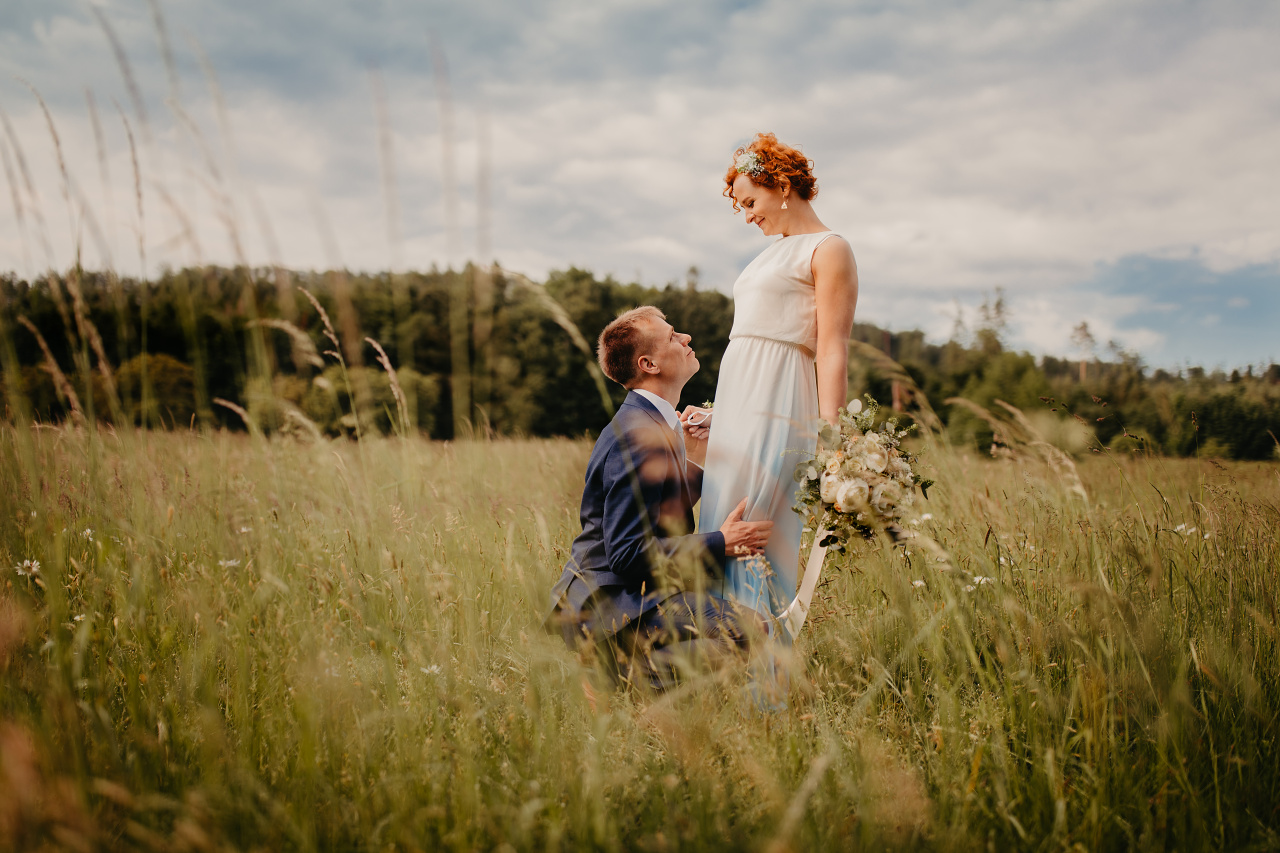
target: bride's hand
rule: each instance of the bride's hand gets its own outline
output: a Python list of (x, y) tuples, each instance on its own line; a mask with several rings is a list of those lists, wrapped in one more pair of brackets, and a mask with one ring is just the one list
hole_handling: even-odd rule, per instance
[(712, 410), (694, 406), (687, 406), (679, 416), (687, 437), (697, 441), (705, 441), (709, 436), (712, 417)]

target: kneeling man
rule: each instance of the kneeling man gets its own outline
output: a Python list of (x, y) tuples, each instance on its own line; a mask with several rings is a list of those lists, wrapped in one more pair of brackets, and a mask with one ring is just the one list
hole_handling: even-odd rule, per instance
[(646, 306), (623, 313), (606, 327), (599, 338), (598, 359), (604, 374), (630, 391), (611, 423), (602, 431), (589, 459), (580, 513), (582, 532), (575, 540), (564, 572), (552, 591), (553, 610), (547, 627), (559, 629), (571, 649), (592, 642), (602, 654), (604, 667), (619, 680), (664, 689), (672, 684), (681, 659), (709, 659), (741, 647), (764, 625), (743, 625), (727, 604), (704, 593), (707, 582), (722, 573), (726, 556), (761, 553), (771, 532), (772, 521), (742, 522), (745, 498), (719, 531), (694, 533), (693, 507), (700, 497), (707, 440), (686, 439), (675, 408), (685, 383), (700, 369), (688, 335), (677, 332), (657, 308)]

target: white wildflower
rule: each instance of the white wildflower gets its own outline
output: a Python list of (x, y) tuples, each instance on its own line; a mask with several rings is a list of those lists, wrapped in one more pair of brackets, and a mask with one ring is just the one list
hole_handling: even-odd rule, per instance
[(81, 614), (73, 616), (73, 622), (79, 623), (85, 619), (85, 614)]
[(989, 584), (994, 582), (994, 578), (990, 577), (980, 576), (975, 576), (973, 579), (975, 584), (979, 586)]
[(218, 565), (223, 568), (236, 567), (240, 565), (240, 559), (225, 559), (218, 561)]
[(247, 526), (243, 526), (239, 528), (239, 534), (247, 534), (252, 532), (252, 528)]
[(925, 581), (921, 579), (911, 581), (914, 588), (924, 588), (926, 585)]
[(972, 592), (977, 588), (971, 584), (967, 584), (964, 588), (966, 592)]
[(920, 522), (925, 522), (933, 520), (934, 517), (932, 513), (925, 513), (920, 516)]
[(83, 531), (82, 535), (89, 540), (93, 542), (93, 536), (94, 532), (92, 528), (87, 528)]
[(433, 664), (429, 667), (420, 667), (421, 672), (428, 675), (438, 675), (442, 673), (442, 668), (438, 665)]
[(28, 559), (19, 564), (15, 565), (14, 569), (19, 576), (26, 577), (34, 577), (40, 573), (41, 565), (38, 560), (32, 560)]

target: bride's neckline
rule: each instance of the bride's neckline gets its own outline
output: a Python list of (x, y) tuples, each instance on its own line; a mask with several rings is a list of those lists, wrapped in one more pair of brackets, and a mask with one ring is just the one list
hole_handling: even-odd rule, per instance
[(824, 230), (812, 232), (805, 232), (796, 234), (784, 235), (780, 235), (779, 240), (789, 239), (791, 237), (808, 236), (819, 234), (833, 233), (831, 229), (824, 229)]

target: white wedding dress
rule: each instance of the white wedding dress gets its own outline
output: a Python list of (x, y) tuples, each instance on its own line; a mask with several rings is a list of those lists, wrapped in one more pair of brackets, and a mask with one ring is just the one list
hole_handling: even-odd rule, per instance
[[(745, 495), (748, 500), (744, 520), (773, 520), (774, 526), (765, 554), (772, 572), (760, 573), (757, 560), (729, 559), (720, 595), (769, 617), (777, 617), (795, 600), (803, 518), (792, 510), (798, 487), (792, 476), (797, 464), (816, 450), (819, 414), (814, 355), (817, 339), (815, 286), (811, 268), (812, 254), (823, 241), (839, 235), (829, 231), (778, 238), (742, 271), (733, 288), (735, 314), (728, 347), (721, 362), (705, 469), (699, 529), (716, 531)], [(793, 630), (779, 632), (785, 642), (800, 628), (797, 623)], [(819, 570), (822, 553), (814, 553)]]

